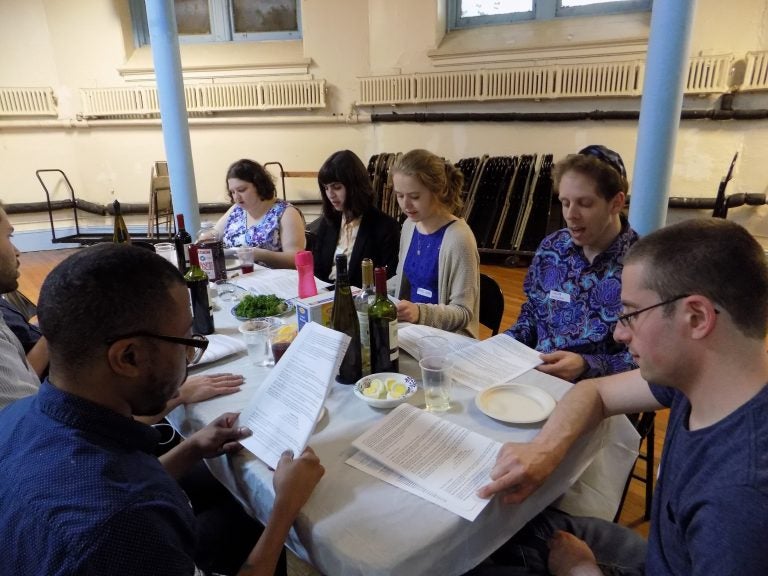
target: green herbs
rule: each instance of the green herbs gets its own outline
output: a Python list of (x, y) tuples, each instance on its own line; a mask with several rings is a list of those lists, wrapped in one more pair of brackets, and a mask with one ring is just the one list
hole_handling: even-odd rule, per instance
[(234, 312), (237, 317), (250, 319), (255, 318), (272, 316), (280, 314), (286, 311), (287, 307), (284, 301), (273, 294), (265, 295), (257, 295), (255, 296), (250, 294), (243, 297), (241, 301), (235, 308)]

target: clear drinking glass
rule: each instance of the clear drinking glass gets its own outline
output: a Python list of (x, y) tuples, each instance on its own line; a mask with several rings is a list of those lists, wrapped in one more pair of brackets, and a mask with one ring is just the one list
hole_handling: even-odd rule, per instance
[(428, 356), (421, 359), (419, 365), (421, 369), (423, 389), (426, 405), (426, 409), (431, 412), (444, 412), (450, 409), (451, 381), (450, 363), (443, 354), (443, 356)]
[(270, 338), (271, 322), (262, 319), (256, 320), (248, 320), (240, 325), (239, 330), (243, 336), (246, 344), (249, 358), (254, 365), (261, 366), (268, 366), (272, 365), (270, 345)]

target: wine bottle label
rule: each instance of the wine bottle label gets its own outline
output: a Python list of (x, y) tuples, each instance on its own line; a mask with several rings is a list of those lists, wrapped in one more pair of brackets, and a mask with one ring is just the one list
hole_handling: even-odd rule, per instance
[(397, 329), (397, 319), (390, 321), (389, 326), (389, 336), (390, 358), (391, 361), (396, 361), (399, 357), (399, 349)]
[(360, 337), (362, 357), (362, 365), (363, 375), (371, 374), (371, 357), (369, 320), (367, 311), (357, 311), (360, 328)]
[(198, 248), (198, 252), (199, 266), (207, 275), (210, 281), (216, 281), (216, 270), (213, 252), (212, 248)]

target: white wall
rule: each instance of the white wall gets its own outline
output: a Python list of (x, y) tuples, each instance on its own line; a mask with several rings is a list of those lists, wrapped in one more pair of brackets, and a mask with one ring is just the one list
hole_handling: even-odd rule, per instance
[[(305, 123), (285, 123), (228, 125), (191, 125), (191, 138), (199, 201), (212, 202), (224, 200), (223, 176), (229, 163), (241, 157), (281, 162), (287, 170), (316, 170), (335, 149), (351, 148), (365, 160), (372, 154), (425, 147), (454, 160), (484, 154), (552, 153), (558, 158), (589, 143), (602, 142), (622, 152), (630, 175), (634, 164), (636, 121), (394, 124), (353, 123), (358, 76), (438, 70), (430, 52), (459, 44), (463, 46), (526, 43), (526, 35), (512, 27), (486, 28), (480, 35), (444, 36), (439, 0), (303, 0), (302, 7), (304, 34), (303, 42), (221, 47), (182, 47), (183, 65), (222, 64), (221, 59), (249, 63), (270, 60), (295, 60), (297, 55), (310, 58), (309, 74), (328, 82), (328, 108), (321, 111), (295, 114), (310, 119)], [(3, 0), (0, 4), (0, 86), (53, 86), (59, 101), (60, 120), (36, 123), (0, 120), (0, 198), (6, 203), (44, 201), (44, 193), (33, 175), (37, 168), (63, 168), (71, 180), (79, 197), (103, 204), (116, 197), (125, 202), (147, 202), (151, 163), (165, 157), (161, 128), (156, 125), (105, 127), (76, 121), (80, 88), (124, 85), (127, 81), (120, 70), (148, 61), (148, 51), (133, 51), (126, 1)], [(741, 152), (729, 192), (766, 192), (764, 160), (768, 155), (768, 121), (700, 121), (683, 121), (677, 142), (671, 194), (675, 196), (713, 196), (734, 151)], [(768, 50), (768, 0), (731, 0), (726, 10), (720, 0), (698, 0), (690, 55), (732, 53), (741, 60), (747, 50)], [(640, 108), (637, 99), (610, 101), (531, 102), (457, 106), (422, 106), (400, 111), (553, 111)], [(316, 194), (312, 180), (289, 181), (289, 197), (309, 198)], [(763, 235), (762, 209), (741, 208), (739, 212), (756, 232)], [(17, 216), (13, 219), (19, 230), (45, 228), (39, 215)], [(759, 94), (748, 99), (753, 107), (768, 108), (768, 95)], [(712, 107), (713, 99), (687, 99), (686, 107)], [(310, 123), (315, 118), (340, 120), (338, 124)], [(577, 35), (595, 25), (580, 20)], [(390, 108), (363, 111), (389, 114)]]

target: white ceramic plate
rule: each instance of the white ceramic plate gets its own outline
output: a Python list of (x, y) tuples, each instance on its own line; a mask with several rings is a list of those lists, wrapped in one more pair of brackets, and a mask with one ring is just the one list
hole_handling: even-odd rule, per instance
[(239, 270), (240, 266), (240, 260), (235, 257), (227, 257), (225, 260), (225, 267), (227, 271)]
[(505, 422), (521, 424), (538, 422), (544, 420), (550, 415), (556, 404), (555, 400), (550, 394), (539, 388), (523, 384), (512, 383), (494, 386), (483, 391), (475, 397), (475, 404), (481, 411), (492, 418)]
[[(386, 372), (373, 374), (363, 377), (355, 384), (354, 391), (355, 396), (375, 408), (380, 408), (384, 409), (393, 408), (405, 402), (416, 392), (417, 388), (416, 381), (411, 377), (403, 374)], [(375, 379), (380, 379), (385, 385), (388, 379), (393, 379), (407, 387), (407, 393), (402, 397), (397, 399), (377, 398), (370, 397), (363, 394), (363, 390), (369, 386), (370, 382)]]

